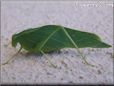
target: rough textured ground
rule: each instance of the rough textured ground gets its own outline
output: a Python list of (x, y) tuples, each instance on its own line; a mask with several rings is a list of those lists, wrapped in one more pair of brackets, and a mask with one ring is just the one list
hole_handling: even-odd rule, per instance
[[(112, 45), (113, 43), (113, 14), (112, 12), (113, 6), (111, 2), (101, 2), (99, 3), (95, 2), (91, 2), (85, 1), (87, 2), (65, 1), (59, 1), (61, 2), (53, 1), (54, 2), (50, 1), (49, 2), (45, 1), (2, 1), (1, 6), (1, 60), (2, 64), (6, 59), (10, 57), (18, 51), (19, 50), (12, 47), (11, 46), (11, 38), (12, 34), (16, 33), (28, 28), (42, 26), (42, 25), (51, 24), (57, 24), (76, 29), (84, 31), (93, 32), (101, 36), (102, 40)], [(32, 83), (43, 84), (54, 84), (58, 83), (69, 84), (73, 83), (74, 84), (112, 84), (113, 82), (113, 67), (112, 48), (107, 48), (109, 49), (82, 49), (83, 53), (87, 56), (87, 59), (90, 63), (95, 65), (97, 67), (91, 67), (86, 65), (82, 63), (82, 58), (81, 60), (80, 56), (75, 49), (64, 49), (59, 53), (55, 52), (48, 55), (53, 63), (57, 65), (57, 68), (50, 67), (48, 62), (47, 64), (47, 62), (46, 58), (42, 58), (45, 56), (36, 55), (32, 54), (26, 54), (22, 55), (21, 52), (14, 61), (9, 64), (6, 65), (1, 67), (1, 83), (27, 83), (34, 84)], [(7, 44), (10, 43), (9, 45)]]

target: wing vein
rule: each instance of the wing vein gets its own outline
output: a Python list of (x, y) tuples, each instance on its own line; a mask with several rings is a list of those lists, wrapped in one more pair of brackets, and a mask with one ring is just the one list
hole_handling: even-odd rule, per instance
[[(59, 29), (57, 29), (51, 33), (43, 42), (41, 46), (39, 48), (40, 51), (48, 41)], [(36, 48), (37, 48), (37, 47), (36, 46)]]

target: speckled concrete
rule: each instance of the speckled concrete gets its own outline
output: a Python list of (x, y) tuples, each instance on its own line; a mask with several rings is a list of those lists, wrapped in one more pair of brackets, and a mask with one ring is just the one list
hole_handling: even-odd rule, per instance
[[(12, 34), (16, 33), (28, 28), (42, 26), (42, 25), (51, 24), (57, 24), (76, 29), (84, 31), (93, 32), (101, 36), (102, 40), (112, 45), (113, 43), (113, 11), (112, 13), (113, 6), (111, 2), (101, 2), (99, 3), (95, 2), (91, 2), (85, 1), (87, 2), (65, 1), (48, 1), (50, 2), (44, 1), (2, 1), (1, 6), (1, 60), (2, 64), (6, 59), (10, 57), (18, 51), (19, 50), (12, 47), (11, 46), (11, 38)], [(44, 56), (31, 54), (21, 54), (17, 55), (16, 59), (12, 62), (11, 63), (1, 67), (1, 83), (9, 83), (7, 84), (14, 83), (26, 83), (31, 84), (35, 83), (40, 84), (54, 84), (58, 83), (69, 84), (112, 84), (113, 82), (113, 67), (112, 48), (107, 48), (109, 49), (82, 49), (83, 53), (87, 56), (87, 59), (90, 63), (95, 65), (97, 67), (91, 67), (86, 65), (82, 63), (82, 58), (81, 60), (80, 56), (75, 49), (62, 49), (59, 53), (55, 52), (48, 55), (53, 63), (57, 65), (57, 68), (50, 67), (49, 64)], [(7, 44), (10, 43), (9, 45)]]

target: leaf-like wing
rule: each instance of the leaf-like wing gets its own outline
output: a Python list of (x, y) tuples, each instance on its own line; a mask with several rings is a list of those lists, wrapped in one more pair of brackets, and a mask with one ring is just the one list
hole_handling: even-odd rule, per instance
[(66, 30), (69, 34), (75, 43), (76, 45), (77, 43), (78, 48), (92, 47), (93, 48), (106, 48), (111, 47), (111, 46), (103, 42), (102, 41), (100, 37), (93, 33), (86, 32), (75, 30), (68, 28), (65, 27)]
[(107, 48), (111, 46), (101, 41), (100, 37), (99, 37), (95, 34), (81, 31), (75, 30), (65, 27), (62, 28), (61, 26), (57, 25), (47, 25), (45, 26), (44, 26), (36, 28), (25, 30), (17, 34), (14, 34), (12, 37), (12, 46), (14, 46), (15, 47), (18, 42), (20, 43), (23, 48), (29, 51), (34, 52), (40, 52), (41, 50), (45, 52), (48, 52), (61, 49), (64, 48), (75, 48), (75, 47), (69, 39), (65, 33), (63, 29), (65, 29), (72, 39), (78, 47), (79, 48), (91, 47), (94, 48)]

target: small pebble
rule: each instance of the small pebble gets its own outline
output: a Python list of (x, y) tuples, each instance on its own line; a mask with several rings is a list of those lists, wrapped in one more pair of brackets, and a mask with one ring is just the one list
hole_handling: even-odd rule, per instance
[(47, 71), (47, 75), (52, 75), (52, 73), (48, 72)]
[(99, 69), (98, 72), (98, 74), (101, 74), (102, 73)]
[(69, 70), (72, 71), (72, 69)]
[(63, 63), (65, 67), (68, 67), (66, 63), (63, 61), (61, 61), (62, 65)]
[(74, 82), (70, 81), (68, 83), (72, 84)]
[(81, 76), (79, 76), (79, 79), (83, 79), (83, 77)]
[(62, 69), (61, 65), (60, 67), (57, 68)]
[(63, 78), (60, 79), (63, 80)]
[(13, 77), (11, 78), (14, 80), (17, 78)]
[(74, 57), (72, 54), (71, 57)]
[(67, 54), (68, 52), (69, 51), (65, 51), (64, 54)]

